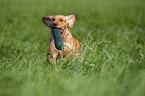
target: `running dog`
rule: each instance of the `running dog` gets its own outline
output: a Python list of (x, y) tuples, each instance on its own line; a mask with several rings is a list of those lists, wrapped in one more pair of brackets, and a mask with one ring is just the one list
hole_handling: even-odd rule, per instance
[[(53, 16), (44, 16), (42, 19), (43, 23), (51, 29), (51, 31), (49, 37), (49, 45), (48, 60), (51, 62), (56, 62), (56, 59), (64, 58), (63, 59), (65, 62), (71, 55), (71, 57), (73, 56), (77, 56), (81, 54), (81, 43), (73, 36), (72, 35), (70, 30), (73, 25), (74, 25), (76, 16), (74, 15), (62, 16), (64, 15), (57, 15)], [(58, 42), (54, 40), (57, 40), (57, 37), (54, 38), (54, 35), (53, 28), (57, 28), (60, 29), (60, 35), (61, 33), (60, 38), (61, 36), (63, 43), (62, 41), (63, 45), (63, 49), (60, 50), (56, 48), (55, 42), (56, 43)]]

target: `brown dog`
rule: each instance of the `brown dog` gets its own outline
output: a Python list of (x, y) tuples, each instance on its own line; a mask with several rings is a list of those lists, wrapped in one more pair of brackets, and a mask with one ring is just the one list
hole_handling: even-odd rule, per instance
[[(47, 26), (50, 27), (51, 31), (49, 38), (50, 42), (49, 40), (49, 47), (48, 60), (51, 62), (55, 62), (57, 58), (58, 59), (64, 57), (64, 58), (62, 59), (66, 61), (69, 57), (70, 56), (79, 55), (81, 52), (81, 43), (74, 37), (72, 35), (70, 31), (70, 30), (73, 25), (75, 21), (75, 15), (64, 16), (62, 15), (57, 15), (53, 16), (44, 16), (42, 19), (43, 23)], [(61, 29), (61, 34), (64, 46), (64, 49), (62, 50), (58, 50), (55, 46), (53, 34), (52, 29), (52, 27), (59, 28)]]

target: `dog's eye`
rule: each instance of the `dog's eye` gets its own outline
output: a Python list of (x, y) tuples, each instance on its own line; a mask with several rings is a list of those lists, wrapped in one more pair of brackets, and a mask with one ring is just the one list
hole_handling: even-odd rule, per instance
[(60, 19), (60, 21), (65, 21), (62, 19)]
[(55, 19), (51, 19), (54, 21), (55, 21)]

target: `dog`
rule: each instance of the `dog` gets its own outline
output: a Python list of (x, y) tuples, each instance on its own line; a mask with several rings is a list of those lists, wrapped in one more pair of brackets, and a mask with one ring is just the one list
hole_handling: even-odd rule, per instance
[[(49, 37), (49, 51), (47, 57), (48, 55), (48, 61), (52, 62), (50, 63), (56, 62), (57, 59), (63, 58), (64, 61), (67, 61), (69, 57), (75, 56), (79, 56), (81, 53), (81, 42), (80, 42), (72, 35), (70, 30), (72, 27), (74, 25), (76, 16), (74, 15), (70, 15), (66, 16), (62, 15), (56, 15), (54, 16), (45, 16), (42, 18), (42, 22), (51, 29), (51, 31)], [(59, 50), (55, 47), (54, 34), (53, 36), (52, 28), (59, 28), (61, 33), (61, 35), (63, 42), (64, 48), (63, 50)]]

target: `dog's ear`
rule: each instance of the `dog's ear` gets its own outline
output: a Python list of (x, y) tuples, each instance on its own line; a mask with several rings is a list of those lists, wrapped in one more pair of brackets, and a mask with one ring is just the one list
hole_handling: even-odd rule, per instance
[(44, 16), (42, 19), (43, 22), (46, 26), (51, 27), (51, 24), (53, 16)]
[(69, 29), (70, 28), (73, 26), (73, 25), (75, 21), (76, 16), (74, 15), (69, 15), (67, 16), (66, 17), (66, 21)]

